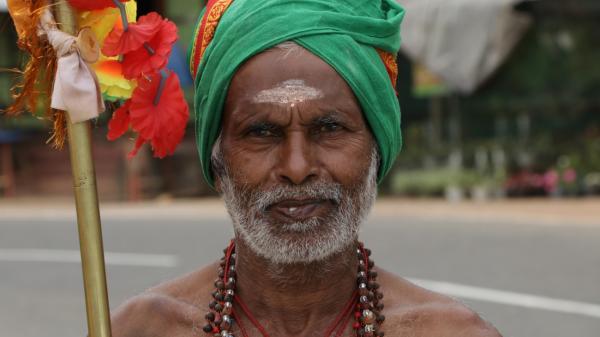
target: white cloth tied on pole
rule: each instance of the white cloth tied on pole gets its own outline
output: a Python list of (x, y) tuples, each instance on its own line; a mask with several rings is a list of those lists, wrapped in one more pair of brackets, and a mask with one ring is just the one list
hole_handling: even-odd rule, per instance
[(57, 56), (57, 67), (51, 101), (51, 108), (67, 111), (72, 123), (83, 122), (98, 117), (100, 113), (104, 112), (105, 108), (98, 80), (94, 72), (82, 57), (77, 44), (77, 38), (59, 30), (50, 10), (46, 10), (41, 18), (40, 23), (39, 35), (45, 35), (55, 51)]

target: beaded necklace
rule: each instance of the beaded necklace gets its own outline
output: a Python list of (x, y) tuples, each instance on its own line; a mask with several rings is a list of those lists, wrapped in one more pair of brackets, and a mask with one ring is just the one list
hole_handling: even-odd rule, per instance
[[(323, 337), (341, 337), (349, 321), (354, 318), (353, 328), (357, 337), (383, 337), (385, 333), (379, 329), (385, 318), (381, 313), (384, 307), (382, 301), (383, 295), (379, 290), (379, 285), (376, 281), (378, 272), (373, 271), (374, 263), (369, 257), (372, 253), (360, 241), (356, 251), (358, 260), (357, 283), (357, 289), (331, 326), (326, 331)], [(233, 337), (232, 330), (234, 323), (236, 323), (243, 337), (249, 336), (240, 319), (238, 313), (234, 308), (234, 303), (237, 305), (263, 337), (269, 337), (268, 332), (254, 317), (242, 299), (235, 293), (236, 283), (236, 270), (235, 265), (236, 261), (235, 244), (233, 239), (230, 244), (224, 251), (225, 256), (221, 259), (218, 273), (218, 277), (215, 281), (215, 290), (212, 294), (213, 299), (209, 304), (209, 311), (205, 316), (207, 323), (202, 329), (206, 334), (213, 337)]]

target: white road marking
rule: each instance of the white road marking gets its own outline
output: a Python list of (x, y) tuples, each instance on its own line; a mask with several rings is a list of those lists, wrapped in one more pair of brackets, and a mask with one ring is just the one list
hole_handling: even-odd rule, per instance
[[(446, 282), (409, 278), (408, 280), (424, 288), (458, 298), (475, 300), (528, 308), (600, 318), (600, 305), (596, 304), (551, 298), (527, 294), (464, 285)], [(0, 249), (0, 261), (15, 262), (44, 262), (67, 263), (80, 263), (80, 252), (76, 250), (14, 249)], [(107, 265), (124, 266), (173, 268), (179, 265), (179, 259), (174, 255), (148, 254), (105, 252), (105, 260)]]
[[(54, 250), (32, 249), (0, 249), (0, 261), (17, 262), (47, 262), (70, 263), (81, 263), (80, 252), (77, 250)], [(177, 266), (179, 262), (177, 257), (173, 255), (143, 254), (127, 253), (105, 252), (105, 261), (106, 265), (125, 266), (154, 267), (172, 268)]]
[(451, 296), (461, 298), (502, 304), (549, 311), (587, 316), (596, 318), (600, 318), (600, 305), (596, 304), (557, 299), (528, 294), (504, 291), (463, 285), (451, 283), (411, 278), (408, 280), (422, 287)]

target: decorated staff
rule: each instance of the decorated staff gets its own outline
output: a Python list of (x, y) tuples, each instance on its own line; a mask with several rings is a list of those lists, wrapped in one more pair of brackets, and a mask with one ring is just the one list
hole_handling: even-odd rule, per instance
[(90, 121), (106, 110), (104, 100), (122, 104), (115, 112), (109, 124), (108, 139), (115, 140), (131, 130), (138, 135), (130, 157), (134, 156), (145, 143), (149, 144), (155, 156), (161, 158), (172, 153), (183, 138), (189, 115), (178, 77), (166, 67), (172, 48), (177, 39), (177, 26), (154, 12), (136, 19), (136, 2), (124, 0), (73, 0), (52, 2), (44, 0), (8, 0), (8, 8), (16, 27), (19, 48), (25, 52), (28, 59), (18, 83), (13, 88), (14, 103), (5, 111), (9, 115), (17, 115), (26, 109), (35, 114), (41, 108), (46, 118), (53, 123), (53, 133), (49, 141), (57, 148), (62, 148), (68, 137), (74, 182), (89, 332), (91, 337), (105, 337), (111, 334), (102, 239), (95, 174), (91, 149)]

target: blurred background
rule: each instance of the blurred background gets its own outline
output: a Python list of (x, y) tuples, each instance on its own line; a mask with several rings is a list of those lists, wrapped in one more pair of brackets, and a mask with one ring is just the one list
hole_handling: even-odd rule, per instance
[[(398, 57), (399, 67), (398, 94), (402, 110), (404, 148), (393, 169), (380, 188), (380, 198), (363, 235), (380, 265), (431, 289), (457, 297), (492, 321), (505, 336), (600, 337), (600, 0), (398, 0), (408, 11), (402, 29), (403, 47)], [(68, 152), (52, 150), (46, 143), (51, 134), (49, 123), (25, 113), (16, 119), (0, 115), (0, 336), (85, 336), (84, 306)], [(133, 140), (106, 141), (109, 112), (94, 122), (94, 153), (103, 220), (112, 308), (148, 287), (214, 260), (231, 234), (226, 213), (214, 192), (204, 183), (195, 147), (193, 121), (174, 156), (157, 161), (147, 148), (130, 161), (126, 155), (133, 147)], [(177, 23), (181, 39), (170, 60), (170, 68), (179, 73), (190, 103), (194, 92), (185, 62), (186, 51), (201, 7), (201, 0), (138, 0), (139, 15), (156, 10)], [(18, 68), (24, 60), (15, 48), (16, 38), (4, 1), (0, 1), (0, 69)], [(0, 110), (10, 105), (14, 72), (0, 71)]]
[[(567, 197), (600, 195), (600, 68), (599, 64), (600, 4), (595, 0), (545, 1), (443, 1), (402, 1), (408, 12), (403, 28), (403, 49), (399, 56), (400, 71), (398, 89), (401, 104), (405, 146), (394, 169), (382, 186), (381, 194), (397, 196), (489, 199), (526, 196)], [(153, 160), (149, 151), (133, 160), (126, 160), (126, 154), (134, 144), (131, 138), (111, 143), (105, 140), (110, 113), (95, 122), (97, 171), (101, 200), (139, 200), (165, 196), (178, 198), (215, 195), (204, 183), (197, 162), (192, 121), (183, 143), (174, 156), (163, 160)], [(0, 191), (5, 197), (48, 196), (71, 196), (70, 169), (66, 151), (49, 151), (45, 143), (49, 136), (49, 124), (26, 113), (21, 118), (0, 118), (1, 172)], [(178, 72), (187, 86), (191, 105), (192, 83), (185, 66), (186, 51), (200, 6), (197, 0), (170, 1), (139, 1), (140, 15), (157, 9), (179, 25), (181, 39), (171, 59), (171, 68)], [(1, 13), (0, 47), (5, 51), (14, 50), (15, 35), (7, 13)], [(10, 90), (15, 74), (7, 71), (0, 73), (0, 109), (11, 103)], [(15, 68), (23, 60), (18, 52), (4, 52), (0, 57), (0, 68)]]

